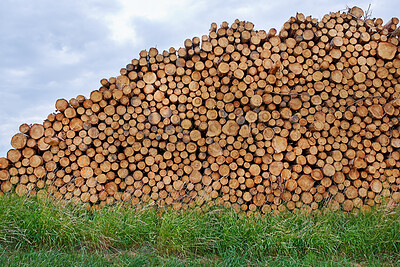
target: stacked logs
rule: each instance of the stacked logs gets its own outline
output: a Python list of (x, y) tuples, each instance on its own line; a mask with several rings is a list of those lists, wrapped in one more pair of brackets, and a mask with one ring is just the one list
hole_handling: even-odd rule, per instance
[(140, 57), (121, 70), (118, 78), (102, 79), (100, 89), (92, 92), (89, 98), (80, 95), (70, 100), (58, 99), (55, 105), (57, 112), (49, 115), (43, 124), (21, 125), (18, 133), (11, 140), (12, 149), (7, 153), (7, 158), (0, 158), (1, 192), (14, 192), (19, 195), (51, 193), (55, 198), (82, 202), (95, 208), (119, 201), (128, 201), (134, 204), (151, 202), (161, 206), (167, 205), (179, 209), (207, 203), (228, 204), (239, 210), (268, 212), (272, 210), (317, 209), (325, 204), (348, 211), (368, 208), (385, 200), (395, 203), (400, 201), (400, 129), (399, 125), (400, 103), (400, 53), (397, 24), (400, 20), (393, 18), (385, 25), (381, 19), (363, 18), (363, 11), (355, 7), (348, 11), (326, 14), (321, 21), (299, 13), (287, 21), (281, 30), (257, 31), (252, 23), (237, 20), (230, 26), (224, 21), (219, 29), (213, 22), (209, 35), (184, 40), (184, 47), (159, 53), (155, 48), (140, 52)]

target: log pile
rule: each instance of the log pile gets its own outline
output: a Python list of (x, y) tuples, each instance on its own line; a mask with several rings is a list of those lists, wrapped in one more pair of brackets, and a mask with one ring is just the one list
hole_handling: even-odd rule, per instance
[(154, 47), (140, 52), (140, 57), (121, 69), (119, 77), (101, 80), (101, 87), (87, 98), (81, 95), (70, 100), (60, 99), (55, 103), (56, 110), (42, 124), (22, 125), (11, 141), (12, 148), (0, 162), (1, 194), (13, 192), (19, 195), (51, 193), (56, 199), (64, 199), (96, 208), (119, 201), (128, 201), (134, 204), (150, 202), (179, 209), (211, 203), (221, 204), (226, 203), (238, 210), (268, 212), (272, 210), (319, 209), (323, 204), (346, 211), (367, 209), (386, 200), (395, 203), (400, 202), (400, 118), (400, 55), (398, 19), (394, 18), (384, 25), (382, 19), (363, 18), (363, 11), (356, 7), (347, 11), (327, 14), (320, 21), (300, 13), (286, 21), (281, 30), (255, 30), (252, 23), (237, 20), (229, 26), (225, 21), (219, 28), (213, 23), (208, 35), (185, 40), (184, 47), (159, 53)]

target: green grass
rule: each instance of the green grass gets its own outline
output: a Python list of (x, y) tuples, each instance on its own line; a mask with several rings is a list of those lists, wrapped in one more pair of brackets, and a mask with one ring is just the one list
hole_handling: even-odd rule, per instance
[(25, 265), (48, 266), (103, 266), (107, 265), (124, 266), (162, 265), (167, 266), (256, 266), (260, 265), (301, 266), (353, 266), (357, 264), (373, 266), (382, 265), (400, 265), (400, 207), (390, 211), (382, 209), (356, 215), (341, 212), (323, 211), (319, 214), (289, 213), (272, 214), (264, 216), (257, 214), (249, 216), (242, 216), (227, 208), (211, 208), (206, 211), (195, 209), (180, 212), (171, 210), (161, 211), (151, 207), (145, 207), (137, 209), (120, 206), (107, 207), (97, 211), (89, 211), (82, 207), (61, 202), (55, 203), (47, 199), (23, 198), (12, 196), (0, 197), (0, 266), (18, 266)]

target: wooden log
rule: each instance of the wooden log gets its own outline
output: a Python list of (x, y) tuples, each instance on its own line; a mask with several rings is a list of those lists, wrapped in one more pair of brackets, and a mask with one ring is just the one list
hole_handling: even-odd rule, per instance
[(307, 175), (302, 175), (298, 180), (298, 186), (304, 191), (309, 191), (314, 185), (314, 181), (311, 176)]
[(222, 132), (227, 135), (235, 136), (237, 135), (240, 128), (236, 121), (230, 120), (226, 122), (222, 128)]
[(221, 125), (218, 121), (212, 120), (208, 122), (207, 135), (207, 136), (212, 137), (217, 136), (221, 133), (222, 129)]
[(388, 42), (380, 42), (377, 48), (377, 53), (379, 57), (385, 60), (392, 60), (394, 57), (397, 51), (397, 47), (393, 44)]
[(275, 136), (272, 140), (272, 146), (274, 149), (276, 153), (280, 153), (286, 150), (288, 144), (287, 143), (287, 139), (283, 137), (279, 136)]
[(43, 125), (37, 124), (35, 124), (30, 127), (29, 136), (34, 139), (36, 140), (42, 138), (44, 134), (44, 129)]
[(56, 102), (55, 106), (56, 110), (60, 111), (61, 112), (62, 112), (68, 108), (69, 104), (69, 102), (65, 99), (58, 99)]
[(19, 161), (21, 159), (21, 155), (22, 156), (20, 151), (15, 149), (12, 149), (8, 151), (7, 156), (7, 160), (11, 162), (11, 163), (15, 163)]
[(364, 15), (364, 11), (360, 8), (356, 6), (355, 6), (350, 9), (349, 9), (348, 13), (352, 15), (355, 18), (359, 19)]
[(0, 157), (0, 169), (6, 169), (10, 166), (9, 162), (10, 163), (7, 158), (3, 157)]
[(11, 146), (16, 149), (22, 149), (26, 146), (27, 140), (28, 139), (26, 135), (22, 133), (17, 133), (19, 134), (14, 135), (11, 140)]
[(9, 180), (10, 176), (9, 171), (7, 170), (1, 170), (0, 173), (0, 180), (3, 181)]

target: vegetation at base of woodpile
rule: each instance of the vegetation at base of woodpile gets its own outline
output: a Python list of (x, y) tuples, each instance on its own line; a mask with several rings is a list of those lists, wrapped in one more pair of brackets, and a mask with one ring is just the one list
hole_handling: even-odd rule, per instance
[(275, 263), (316, 265), (328, 262), (347, 265), (357, 263), (399, 263), (398, 254), (400, 250), (400, 212), (399, 207), (389, 210), (383, 208), (360, 214), (323, 210), (310, 214), (298, 212), (283, 212), (261, 216), (259, 212), (248, 216), (241, 215), (232, 209), (224, 207), (214, 207), (204, 210), (197, 208), (184, 211), (164, 210), (148, 207), (128, 209), (119, 205), (105, 207), (95, 211), (88, 211), (84, 206), (62, 201), (56, 202), (49, 198), (7, 196), (0, 198), (0, 263), (39, 261), (48, 262), (54, 258), (54, 264), (62, 264), (61, 258), (68, 262), (127, 262), (161, 263), (169, 260), (179, 264), (190, 263), (217, 264), (230, 262), (235, 265), (270, 264)]
[(88, 251), (72, 252), (67, 253), (55, 250), (42, 250), (8, 251), (0, 255), (0, 264), (3, 266), (46, 266), (53, 267), (58, 266), (62, 267), (67, 266), (96, 266), (100, 267), (107, 266), (166, 266), (175, 267), (198, 266), (214, 267), (225, 266), (287, 266), (308, 266), (312, 267), (325, 266), (336, 266), (340, 267), (347, 266), (369, 266), (373, 267), (382, 266), (398, 266), (400, 263), (396, 255), (365, 255), (361, 256), (353, 255), (338, 255), (336, 254), (326, 257), (310, 252), (302, 257), (292, 256), (278, 256), (268, 257), (258, 260), (250, 260), (238, 253), (234, 252), (230, 252), (220, 257), (211, 254), (203, 256), (189, 255), (179, 255), (158, 253), (151, 248), (145, 246), (135, 251), (100, 252), (96, 251), (92, 252)]
[(154, 48), (140, 52), (140, 57), (120, 70), (120, 76), (102, 80), (100, 89), (93, 91), (88, 99), (81, 95), (70, 100), (60, 99), (55, 102), (56, 113), (51, 113), (42, 124), (21, 125), (19, 133), (13, 136), (7, 158), (0, 158), (0, 194), (14, 192), (19, 196), (52, 194), (54, 198), (82, 202), (94, 209), (120, 201), (133, 203), (156, 203), (159, 207), (172, 206), (178, 210), (205, 204), (230, 204), (235, 210), (271, 212), (275, 210), (318, 209), (327, 203), (332, 209), (367, 210), (386, 199), (392, 204), (400, 201), (400, 119), (400, 53), (397, 17), (384, 24), (382, 19), (369, 19), (360, 8), (354, 7), (347, 11), (327, 14), (320, 20), (299, 13), (287, 21), (281, 30), (255, 30), (253, 23), (236, 20), (231, 26), (224, 21), (219, 28), (213, 23), (208, 35), (185, 40), (183, 48), (160, 52)]

